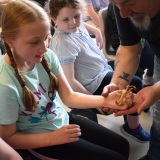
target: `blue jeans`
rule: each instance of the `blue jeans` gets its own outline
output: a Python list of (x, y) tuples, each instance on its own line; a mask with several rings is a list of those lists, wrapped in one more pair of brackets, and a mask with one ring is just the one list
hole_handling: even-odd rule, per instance
[[(159, 160), (160, 158), (160, 100), (156, 102), (154, 106), (153, 121), (151, 128), (151, 135), (150, 144), (149, 148), (148, 153), (154, 160)], [(160, 59), (158, 59), (155, 55), (154, 64), (154, 81), (156, 82), (160, 81)]]

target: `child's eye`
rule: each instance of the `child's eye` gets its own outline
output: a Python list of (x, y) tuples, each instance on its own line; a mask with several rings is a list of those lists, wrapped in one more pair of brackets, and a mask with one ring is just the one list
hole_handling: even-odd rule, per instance
[(65, 19), (62, 21), (66, 21), (65, 22), (69, 20), (70, 19)]
[(38, 42), (39, 41), (36, 41), (32, 42), (29, 43), (33, 44), (37, 44)]
[(50, 36), (51, 35), (47, 35), (45, 38), (45, 41), (48, 40), (48, 39)]
[(76, 19), (80, 17), (80, 15), (76, 15), (74, 18)]

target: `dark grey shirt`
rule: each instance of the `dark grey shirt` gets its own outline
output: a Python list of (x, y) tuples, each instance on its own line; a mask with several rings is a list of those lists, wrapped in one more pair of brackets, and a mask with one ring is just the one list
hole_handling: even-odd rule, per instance
[(149, 30), (145, 31), (139, 30), (138, 28), (134, 27), (129, 18), (122, 18), (120, 15), (119, 9), (115, 6), (114, 9), (117, 21), (118, 29), (120, 37), (121, 45), (128, 46), (133, 45), (139, 42), (141, 38), (142, 38), (146, 39), (152, 48), (157, 57), (160, 58), (160, 13), (159, 13), (151, 19), (151, 25), (149, 28)]

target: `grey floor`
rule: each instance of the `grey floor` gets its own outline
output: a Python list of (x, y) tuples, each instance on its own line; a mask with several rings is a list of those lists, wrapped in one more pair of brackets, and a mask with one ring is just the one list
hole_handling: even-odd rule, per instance
[[(137, 142), (131, 138), (123, 135), (120, 131), (120, 126), (124, 123), (123, 118), (122, 116), (118, 117), (114, 117), (114, 115), (106, 116), (99, 115), (98, 117), (99, 123), (116, 132), (127, 138), (130, 144), (130, 155), (129, 160), (137, 160), (144, 155), (145, 155), (148, 149), (149, 145), (149, 143), (141, 143)], [(150, 132), (150, 127), (152, 123), (152, 113), (153, 115), (152, 107), (148, 113), (143, 112), (140, 116), (140, 122), (143, 127), (146, 131)]]
[[(149, 145), (149, 143), (141, 143), (137, 142), (131, 138), (123, 135), (120, 131), (120, 128), (124, 122), (123, 117), (123, 116), (118, 117), (114, 117), (114, 115), (105, 116), (101, 115), (98, 115), (98, 122), (102, 125), (120, 134), (128, 139), (128, 140), (130, 144), (130, 153), (129, 160), (137, 160), (144, 155), (145, 155), (148, 149)], [(140, 116), (140, 122), (143, 127), (146, 131), (150, 132), (150, 127), (152, 123), (152, 116), (153, 112), (152, 107), (148, 113), (143, 112)], [(68, 108), (59, 100), (59, 101), (64, 107), (67, 111), (71, 110)]]

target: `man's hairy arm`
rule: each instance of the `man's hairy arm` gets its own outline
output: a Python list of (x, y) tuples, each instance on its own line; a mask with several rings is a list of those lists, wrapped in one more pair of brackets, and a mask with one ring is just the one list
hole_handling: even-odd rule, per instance
[(115, 69), (114, 74), (112, 78), (111, 83), (116, 84), (120, 90), (124, 88), (128, 85), (135, 74), (138, 68), (139, 64), (140, 55), (142, 47), (141, 48), (141, 43), (138, 43), (138, 44), (131, 46), (120, 46), (117, 51), (117, 54), (115, 62)]

